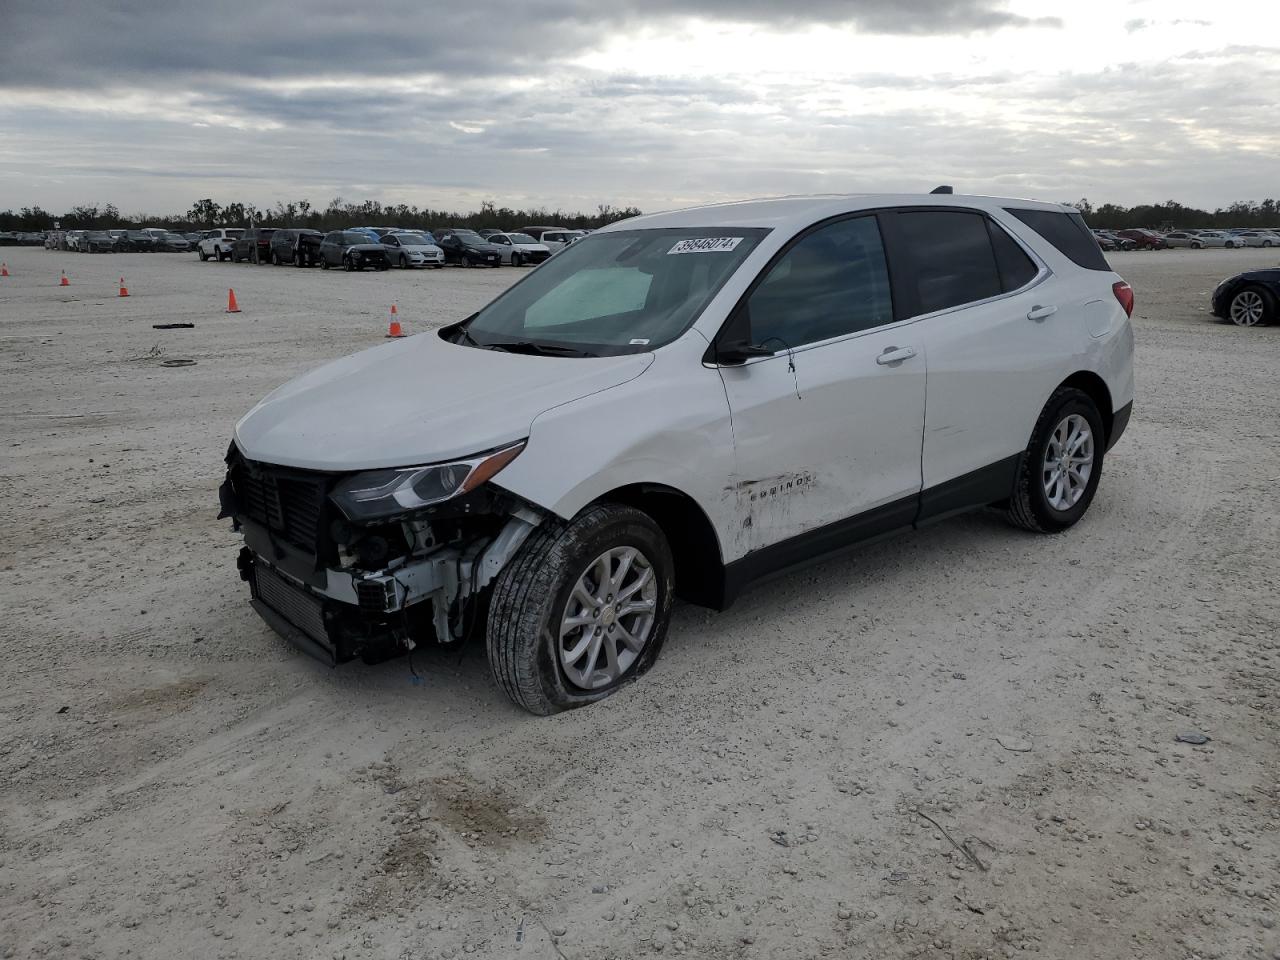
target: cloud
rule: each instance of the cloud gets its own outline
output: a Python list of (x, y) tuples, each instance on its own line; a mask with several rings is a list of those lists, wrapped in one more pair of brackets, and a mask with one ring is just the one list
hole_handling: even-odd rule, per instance
[(623, 29), (693, 19), (795, 30), (817, 24), (852, 26), (875, 34), (934, 35), (1061, 24), (1057, 18), (1031, 18), (1010, 12), (1002, 0), (813, 0), (780, 4), (772, 0), (709, 0), (693, 5), (675, 0), (544, 0), (515, 4), (439, 4), (426, 0), (385, 0), (372, 7), (351, 4), (345, 0), (312, 0), (302, 5), (282, 0), (226, 5), (208, 0), (115, 0), (109, 3), (74, 0), (6, 0), (5, 29), (0, 35), (0, 86), (70, 87), (104, 83), (149, 85), (239, 79), (321, 78), (335, 74), (390, 79), (406, 75), (433, 74), (447, 78), (539, 75)]

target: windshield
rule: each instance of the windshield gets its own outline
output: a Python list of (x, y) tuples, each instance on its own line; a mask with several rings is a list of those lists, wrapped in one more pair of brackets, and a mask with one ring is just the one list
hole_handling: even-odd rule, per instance
[(589, 236), (566, 248), (478, 313), (466, 328), (467, 337), (479, 346), (530, 345), (569, 348), (595, 356), (643, 352), (670, 342), (684, 332), (722, 285), (769, 231), (757, 228), (715, 227), (617, 231)]
[(507, 235), (513, 244), (536, 244), (537, 242), (529, 235), (521, 233), (513, 233)]
[(455, 237), (461, 240), (479, 243), (485, 242), (480, 236), (473, 231), (472, 230), (456, 230), (452, 231)]
[(430, 245), (430, 241), (425, 237), (420, 234), (412, 233), (397, 233), (393, 235), (402, 245), (415, 246)]
[(370, 239), (366, 234), (355, 232), (345, 232), (341, 238), (341, 242), (348, 245), (366, 244), (370, 243)]

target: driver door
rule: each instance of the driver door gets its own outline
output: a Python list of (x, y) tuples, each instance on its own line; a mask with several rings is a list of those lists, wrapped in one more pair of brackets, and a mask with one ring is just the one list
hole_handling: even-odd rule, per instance
[(736, 461), (732, 490), (742, 521), (726, 561), (760, 550), (751, 562), (783, 566), (850, 542), (911, 524), (915, 516), (922, 482), (921, 459), (925, 409), (925, 356), (915, 323), (896, 320), (878, 219), (872, 213), (814, 227), (785, 249), (760, 277), (738, 309), (749, 312), (750, 342), (775, 353), (719, 369), (731, 409)]

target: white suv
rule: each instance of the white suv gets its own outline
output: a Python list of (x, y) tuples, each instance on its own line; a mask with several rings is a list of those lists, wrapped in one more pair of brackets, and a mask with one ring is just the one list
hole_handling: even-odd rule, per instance
[(236, 228), (220, 228), (205, 231), (196, 245), (199, 258), (202, 263), (213, 257), (220, 261), (230, 259), (234, 242), (244, 235), (244, 229)]
[(580, 706), (612, 693), (652, 664), (663, 642), (674, 596), (721, 610), (759, 578), (864, 540), (993, 504), (1026, 530), (1063, 531), (1080, 520), (1097, 491), (1105, 455), (1126, 428), (1133, 399), (1132, 290), (1109, 267), (1078, 213), (1056, 204), (972, 197), (905, 195), (790, 198), (697, 208), (617, 222), (573, 244), (462, 322), (335, 361), (276, 390), (237, 423), (220, 500), (246, 538), (239, 565), (257, 610), (275, 630), (326, 661), (384, 658), (428, 641), (454, 645), (485, 635), (493, 676), (514, 702), (538, 714)]

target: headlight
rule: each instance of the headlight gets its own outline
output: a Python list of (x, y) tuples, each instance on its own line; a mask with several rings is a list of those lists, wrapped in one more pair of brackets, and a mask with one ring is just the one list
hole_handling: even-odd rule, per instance
[(349, 520), (357, 522), (392, 516), (441, 502), (471, 491), (490, 479), (513, 460), (525, 448), (525, 440), (516, 444), (471, 458), (447, 463), (405, 468), (369, 471), (355, 475), (341, 482), (331, 494), (331, 498)]

